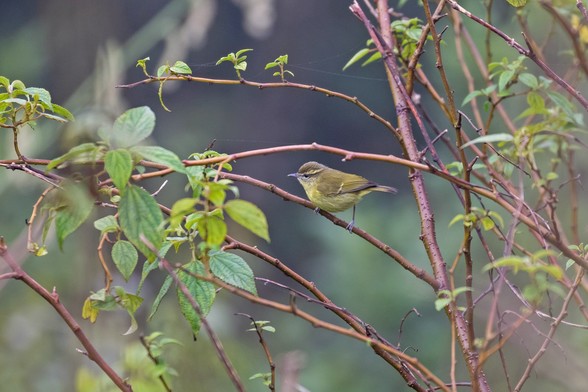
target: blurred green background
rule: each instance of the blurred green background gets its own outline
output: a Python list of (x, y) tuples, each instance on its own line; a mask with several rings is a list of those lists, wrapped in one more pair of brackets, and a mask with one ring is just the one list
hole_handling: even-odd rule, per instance
[[(230, 153), (275, 146), (316, 142), (352, 150), (388, 154), (401, 154), (393, 136), (354, 105), (315, 93), (291, 89), (258, 90), (254, 88), (169, 82), (164, 88), (164, 100), (171, 113), (160, 108), (156, 84), (117, 90), (114, 86), (143, 78), (135, 60), (150, 56), (149, 69), (154, 74), (157, 66), (183, 59), (197, 76), (235, 78), (231, 65), (213, 66), (220, 57), (243, 48), (252, 48), (244, 78), (270, 82), (272, 72), (262, 70), (267, 62), (288, 53), (294, 81), (321, 86), (354, 96), (393, 122), (394, 112), (381, 64), (341, 71), (348, 59), (366, 43), (365, 27), (348, 11), (348, 3), (337, 0), (191, 0), (152, 1), (130, 0), (64, 0), (38, 1), (2, 0), (0, 75), (50, 90), (54, 101), (73, 111), (77, 121), (60, 128), (44, 122), (22, 134), (21, 148), (26, 157), (53, 158), (82, 142), (95, 139), (97, 130), (131, 107), (148, 105), (157, 113), (157, 127), (151, 142), (173, 150), (182, 158), (205, 149), (214, 139), (216, 151)], [(272, 242), (267, 244), (234, 226), (231, 234), (270, 253), (313, 282), (336, 303), (361, 317), (392, 342), (396, 342), (444, 378), (449, 370), (450, 333), (446, 316), (434, 310), (434, 293), (382, 253), (313, 212), (256, 188), (239, 184), (242, 198), (258, 204), (268, 217)], [(89, 291), (102, 288), (103, 277), (96, 253), (98, 233), (89, 223), (67, 240), (62, 253), (52, 241), (44, 258), (27, 257), (25, 220), (45, 184), (23, 173), (0, 171), (0, 233), (31, 275), (48, 288), (56, 287), (63, 303), (74, 313), (100, 352), (120, 369), (134, 352), (128, 348), (138, 343), (138, 335), (159, 331), (184, 343), (171, 348), (166, 359), (180, 374), (172, 383), (176, 391), (221, 391), (233, 389), (204, 333), (193, 343), (189, 326), (180, 316), (173, 293), (169, 294), (152, 322), (144, 321), (164, 276), (155, 272), (142, 292), (146, 300), (139, 313), (140, 331), (130, 336), (122, 336), (130, 322), (124, 312), (102, 313), (94, 326), (80, 317), (82, 304)], [(365, 345), (315, 328), (297, 318), (261, 308), (221, 291), (209, 318), (250, 391), (267, 390), (259, 380), (246, 381), (251, 374), (269, 371), (256, 336), (246, 331), (250, 321), (233, 313), (246, 312), (259, 320), (271, 320), (278, 331), (265, 337), (277, 361), (295, 351), (301, 357), (300, 383), (311, 391), (407, 391), (402, 379)], [(15, 391), (72, 391), (81, 368), (99, 375), (98, 368), (74, 349), (81, 345), (48, 305), (20, 282), (0, 281), (0, 381)], [(244, 159), (234, 163), (234, 172), (255, 177), (302, 196), (302, 187), (286, 175), (312, 159), (401, 189), (398, 196), (378, 194), (366, 198), (358, 208), (356, 224), (392, 246), (417, 265), (430, 271), (419, 237), (420, 227), (405, 168), (364, 161), (341, 162), (341, 157), (318, 152), (296, 152)], [(448, 258), (452, 258), (463, 233), (459, 226), (446, 227), (460, 208), (456, 198), (446, 197), (452, 188), (429, 175), (427, 182), (437, 212), (438, 238)], [(446, 66), (459, 103), (467, 93), (450, 44), (446, 46)], [(170, 176), (158, 199), (165, 205), (185, 195), (182, 176)], [(260, 261), (243, 254), (257, 275), (291, 285), (285, 277)], [(14, 158), (10, 134), (0, 132), (0, 159)], [(258, 285), (259, 293), (287, 303), (288, 293), (275, 287)], [(523, 366), (528, 355), (521, 346), (510, 353), (513, 374)], [(326, 320), (338, 322), (327, 310), (299, 301), (300, 307)], [(566, 381), (570, 391), (582, 382), (582, 369), (567, 369)], [(538, 365), (540, 370), (561, 362), (565, 355), (555, 349)], [(534, 385), (536, 391), (561, 387), (558, 375), (551, 376)], [(441, 128), (449, 126), (425, 96), (422, 102)], [(498, 391), (504, 378), (499, 366), (489, 366), (489, 376)], [(511, 26), (513, 10), (504, 6), (504, 29), (510, 34), (519, 34)], [(399, 341), (399, 326), (404, 315), (415, 307), (421, 315), (407, 318)], [(415, 3), (401, 8), (408, 16), (423, 15)], [(496, 45), (496, 58), (515, 54), (503, 45)], [(431, 45), (422, 60), (425, 66), (435, 65)], [(137, 276), (129, 282), (115, 281), (132, 291), (138, 282)], [(149, 185), (158, 188), (165, 179), (156, 179)], [(451, 43), (452, 33), (449, 29), (444, 38)], [(339, 215), (350, 220), (350, 211)], [(545, 15), (537, 12), (538, 24)], [(97, 210), (94, 219), (106, 213)]]

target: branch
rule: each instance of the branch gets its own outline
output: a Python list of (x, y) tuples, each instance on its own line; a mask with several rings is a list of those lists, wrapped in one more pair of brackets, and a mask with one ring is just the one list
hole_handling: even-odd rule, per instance
[(12, 270), (13, 274), (4, 274), (3, 277), (11, 277), (22, 281), (51, 305), (65, 322), (81, 343), (85, 350), (84, 354), (91, 360), (96, 363), (121, 391), (128, 392), (132, 392), (132, 387), (116, 373), (99, 353), (87, 337), (81, 327), (74, 318), (60, 301), (59, 296), (55, 290), (51, 293), (42, 286), (22, 269), (20, 266), (12, 257), (5, 242), (3, 237), (0, 237), (0, 255)]
[[(359, 228), (354, 225), (353, 232), (398, 262), (404, 268), (413, 274), (414, 276), (430, 285), (434, 290), (438, 290), (438, 283), (435, 278), (422, 269), (416, 266), (403, 256), (399, 252), (370, 234)], [(246, 176), (222, 172), (221, 177), (244, 183), (250, 184), (269, 191), (287, 200), (295, 202), (304, 206), (314, 211), (315, 206), (309, 201), (293, 195), (274, 185)], [(320, 214), (342, 228), (346, 228), (348, 223), (323, 210), (319, 210)]]
[(422, 364), (417, 358), (412, 357), (397, 349), (367, 336), (356, 331), (341, 327), (321, 320), (297, 307), (295, 301), (291, 300), (288, 305), (259, 297), (246, 291), (230, 285), (219, 279), (213, 276), (204, 276), (195, 274), (188, 270), (182, 269), (182, 271), (198, 279), (213, 283), (222, 288), (251, 302), (284, 312), (292, 314), (309, 322), (313, 327), (325, 329), (363, 342), (367, 344), (373, 348), (377, 348), (397, 357), (407, 364), (413, 367), (424, 374), (427, 380), (434, 382), (440, 389), (449, 392), (449, 390), (443, 381)]
[(568, 313), (568, 307), (575, 292), (582, 280), (585, 271), (579, 268), (573, 285), (566, 296), (559, 314), (556, 319), (552, 323), (548, 333), (540, 348), (532, 358), (528, 362), (526, 369), (514, 389), (515, 392), (517, 392), (521, 390), (525, 382), (529, 377), (534, 366), (546, 351), (547, 347), (552, 341), (558, 327)]
[[(241, 381), (239, 376), (227, 355), (220, 340), (208, 322), (195, 298), (191, 294), (189, 290), (183, 282), (178, 277), (174, 269), (165, 258), (159, 258), (160, 267), (166, 271), (172, 278), (174, 282), (180, 289), (183, 294), (190, 303), (192, 307), (198, 316), (202, 325), (207, 333), (212, 342), (216, 352), (225, 368), (228, 375), (236, 389), (241, 392), (245, 392), (245, 388)], [(157, 254), (157, 250), (145, 239), (141, 239), (151, 250)]]
[(276, 367), (271, 355), (269, 348), (263, 336), (261, 328), (256, 321), (252, 316), (244, 313), (236, 313), (236, 315), (240, 315), (249, 318), (253, 327), (254, 328), (267, 360), (270, 367), (270, 375), (271, 373), (270, 383), (268, 387), (271, 391), (275, 391), (275, 367)]
[(462, 7), (454, 0), (447, 0), (447, 3), (454, 9), (491, 31), (500, 37), (510, 46), (520, 54), (532, 60), (547, 76), (553, 80), (577, 100), (586, 111), (588, 111), (588, 100), (582, 96), (582, 94), (556, 73), (536, 55), (526, 37), (523, 33), (523, 37), (529, 49), (526, 49), (515, 40), (494, 26), (488, 23), (482, 19), (474, 15), (469, 11)]

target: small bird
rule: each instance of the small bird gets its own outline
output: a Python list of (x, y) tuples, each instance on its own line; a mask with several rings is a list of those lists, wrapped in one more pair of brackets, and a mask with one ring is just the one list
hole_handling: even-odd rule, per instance
[(353, 207), (352, 221), (345, 227), (351, 232), (354, 226), (355, 214), (355, 206), (365, 195), (373, 191), (392, 193), (397, 193), (397, 189), (388, 186), (384, 186), (368, 180), (361, 176), (336, 170), (314, 161), (310, 161), (302, 165), (298, 170), (298, 172), (287, 175), (296, 177), (304, 189), (309, 199), (318, 208), (315, 210), (321, 209), (331, 213), (343, 211)]

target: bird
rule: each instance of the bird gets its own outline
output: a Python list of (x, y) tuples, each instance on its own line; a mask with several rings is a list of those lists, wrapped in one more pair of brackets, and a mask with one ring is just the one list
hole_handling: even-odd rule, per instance
[(351, 233), (353, 229), (355, 220), (355, 208), (357, 203), (366, 195), (374, 191), (385, 192), (394, 194), (397, 193), (397, 189), (392, 187), (378, 184), (359, 175), (343, 172), (314, 161), (310, 161), (303, 164), (296, 173), (287, 174), (296, 178), (300, 183), (304, 189), (309, 199), (316, 207), (316, 213), (320, 209), (331, 213), (340, 212), (353, 207), (352, 220), (345, 228)]

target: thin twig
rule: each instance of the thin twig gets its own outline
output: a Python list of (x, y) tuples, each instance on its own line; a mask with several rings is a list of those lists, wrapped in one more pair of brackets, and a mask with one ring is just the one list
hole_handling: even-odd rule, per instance
[(239, 312), (234, 314), (249, 318), (254, 329), (258, 336), (259, 342), (261, 344), (270, 368), (270, 382), (268, 387), (271, 391), (275, 391), (276, 382), (275, 369), (276, 367), (272, 357), (271, 353), (267, 344), (263, 336), (262, 328), (251, 315)]

